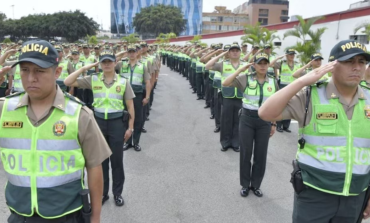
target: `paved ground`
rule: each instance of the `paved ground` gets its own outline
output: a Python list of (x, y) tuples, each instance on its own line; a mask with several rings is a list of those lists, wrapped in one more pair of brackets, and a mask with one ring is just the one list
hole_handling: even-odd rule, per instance
[[(204, 101), (197, 101), (195, 95), (191, 93), (188, 82), (182, 76), (172, 72), (166, 67), (162, 68), (159, 84), (156, 90), (155, 101), (150, 119), (146, 126), (149, 132), (142, 135), (142, 152), (136, 152), (132, 149), (126, 151), (124, 161), (125, 165), (126, 179), (124, 191), (125, 206), (120, 208), (115, 206), (112, 198), (103, 206), (102, 215), (102, 223), (122, 222), (129, 223), (222, 223), (243, 223), (247, 222), (260, 223), (286, 223), (291, 222), (291, 218), (293, 198), (293, 190), (289, 182), (291, 169), (291, 160), (294, 158), (297, 144), (297, 124), (292, 124), (293, 133), (276, 133), (270, 142), (266, 175), (261, 188), (264, 193), (264, 198), (258, 198), (251, 193), (248, 198), (242, 198), (239, 194), (239, 154), (231, 150), (224, 152), (220, 152), (219, 135), (213, 133), (214, 121), (209, 119), (209, 110), (204, 109)], [(5, 185), (5, 175), (1, 165), (0, 176), (0, 222), (6, 222), (6, 217), (9, 213), (5, 205), (3, 189)]]

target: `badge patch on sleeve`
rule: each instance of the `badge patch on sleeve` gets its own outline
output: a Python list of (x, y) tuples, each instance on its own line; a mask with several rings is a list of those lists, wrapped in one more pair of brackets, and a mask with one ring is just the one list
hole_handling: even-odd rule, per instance
[(4, 127), (2, 128), (23, 128), (23, 122), (19, 121), (4, 121), (2, 126)]
[(317, 113), (316, 115), (316, 119), (321, 120), (334, 120), (338, 119), (338, 114), (333, 112), (326, 112), (324, 113)]

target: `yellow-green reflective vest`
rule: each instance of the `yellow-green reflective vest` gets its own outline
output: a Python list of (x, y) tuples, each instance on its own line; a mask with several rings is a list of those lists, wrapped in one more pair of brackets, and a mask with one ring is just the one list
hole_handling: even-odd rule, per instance
[(24, 90), (23, 85), (21, 79), (20, 70), (20, 66), (18, 65), (16, 65), (16, 69), (14, 74), (13, 85), (14, 86), (13, 89), (14, 92), (23, 92)]
[(203, 73), (205, 68), (205, 64), (201, 62), (200, 63), (200, 59), (198, 56), (196, 59), (196, 73), (201, 74)]
[[(271, 76), (275, 76), (274, 68), (272, 67), (268, 67), (268, 71), (267, 74)], [(269, 56), (269, 60), (270, 64), (274, 59), (275, 61), (275, 56)]]
[(58, 66), (61, 67), (62, 67), (62, 72), (59, 77), (58, 80), (65, 80), (68, 76), (69, 75), (68, 72), (68, 61), (66, 60), (62, 61), (64, 62), (60, 62)]
[[(222, 89), (222, 94), (224, 98), (237, 98), (242, 99), (243, 97), (243, 93), (235, 87), (226, 87), (222, 86), (221, 91)], [(236, 72), (230, 61), (226, 61), (228, 62), (223, 62), (223, 70), (221, 80), (221, 85), (226, 79), (226, 78)], [(243, 63), (245, 62), (240, 61), (239, 67), (237, 69), (245, 64)]]
[(310, 123), (305, 127), (299, 130), (301, 136), (304, 132), (305, 145), (303, 149), (298, 149), (297, 157), (302, 173), (304, 184), (321, 191), (327, 193), (345, 196), (357, 195), (366, 190), (370, 182), (370, 132), (366, 131), (370, 125), (370, 92), (364, 88), (365, 99), (359, 99), (354, 108), (352, 119), (348, 120), (342, 105), (337, 98), (327, 98), (326, 88), (327, 82), (319, 87), (312, 87), (312, 115)]
[[(86, 58), (84, 54), (81, 54), (80, 59), (80, 61), (84, 62), (85, 65), (87, 65), (91, 64), (95, 62), (95, 58), (94, 55), (90, 54), (89, 57)], [(95, 72), (95, 67), (91, 68), (89, 71), (88, 69), (88, 74), (93, 74), (91, 73)]]
[(364, 80), (363, 79), (360, 83), (360, 85), (366, 88), (370, 89), (370, 84), (369, 84)]
[(214, 80), (215, 72), (214, 70), (209, 70), (209, 79), (213, 81)]
[(104, 114), (104, 119), (108, 119), (108, 114), (113, 113), (122, 112), (125, 108), (123, 103), (126, 86), (126, 79), (118, 75), (116, 75), (117, 80), (115, 82), (110, 88), (107, 88), (104, 83), (105, 82), (101, 80), (103, 73), (92, 75), (92, 88), (94, 100), (93, 104), (94, 108), (94, 111), (100, 113)]
[(247, 84), (248, 84), (244, 92), (243, 97), (243, 108), (251, 110), (258, 110), (263, 103), (273, 94), (276, 92), (275, 81), (275, 79), (271, 77), (268, 77), (268, 82), (264, 82), (262, 89), (261, 86), (253, 74), (252, 75), (248, 75), (248, 80)]
[(286, 62), (282, 62), (281, 65), (280, 80), (280, 84), (287, 85), (293, 82), (296, 79), (293, 76), (293, 74), (301, 67), (297, 64), (294, 64), (294, 67), (292, 71), (289, 66)]
[(216, 88), (221, 89), (222, 85), (221, 82), (222, 76), (221, 72), (217, 71), (215, 71), (215, 73), (213, 81), (213, 87)]
[(6, 98), (3, 108), (1, 118), (0, 145), (1, 159), (5, 170), (7, 174), (8, 182), (6, 186), (5, 193), (7, 204), (11, 210), (22, 216), (32, 216), (36, 213), (44, 218), (57, 218), (78, 211), (82, 206), (81, 198), (79, 193), (84, 187), (84, 172), (85, 160), (78, 139), (78, 121), (81, 108), (81, 104), (74, 101), (65, 96), (64, 110), (55, 107), (46, 121), (39, 126), (34, 127), (26, 116), (28, 107), (26, 106), (16, 108), (24, 94), (16, 94)]
[(126, 62), (122, 64), (121, 75), (129, 81), (134, 92), (137, 93), (142, 93), (144, 89), (143, 87), (144, 81), (144, 64), (142, 63), (138, 63), (135, 67), (132, 73), (131, 70), (131, 69), (128, 63)]

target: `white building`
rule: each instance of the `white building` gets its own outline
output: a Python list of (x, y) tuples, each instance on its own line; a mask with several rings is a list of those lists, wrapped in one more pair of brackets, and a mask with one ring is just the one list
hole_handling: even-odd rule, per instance
[[(362, 35), (361, 30), (354, 34), (354, 28), (360, 24), (367, 22), (370, 23), (370, 7), (363, 8), (358, 8), (351, 10), (325, 15), (323, 20), (320, 20), (312, 26), (313, 30), (323, 27), (327, 28), (321, 39), (322, 43), (322, 47), (321, 52), (326, 62), (332, 48), (338, 41), (354, 38), (358, 41), (366, 45), (367, 49), (370, 51), (368, 36)], [(299, 40), (295, 37), (288, 37), (283, 40), (284, 33), (292, 28), (299, 23), (295, 21), (290, 22), (266, 26), (269, 30), (277, 30), (277, 35), (281, 37), (281, 42), (275, 44), (281, 44), (280, 48), (275, 50), (276, 53), (280, 55), (284, 53), (284, 49), (293, 45)], [(227, 44), (236, 41), (241, 42), (241, 38), (244, 34), (242, 29), (237, 31), (224, 32), (202, 35), (202, 41), (209, 45), (213, 43), (220, 43)], [(193, 36), (185, 36), (183, 37), (179, 37), (170, 41), (176, 44), (186, 44), (188, 40), (193, 40)], [(148, 40), (147, 42), (151, 43), (156, 40)]]

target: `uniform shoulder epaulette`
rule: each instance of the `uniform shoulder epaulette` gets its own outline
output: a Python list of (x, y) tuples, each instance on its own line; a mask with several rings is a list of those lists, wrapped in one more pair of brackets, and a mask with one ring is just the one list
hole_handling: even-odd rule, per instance
[(277, 77), (275, 75), (269, 74), (265, 74), (270, 78), (276, 79), (275, 78)]
[(10, 98), (21, 95), (22, 94), (26, 92), (24, 91), (20, 92), (19, 92), (12, 94), (11, 94), (5, 97), (6, 98)]
[(66, 97), (75, 102), (80, 104), (84, 106), (86, 104), (79, 99), (66, 92), (63, 92), (65, 96)]
[[(362, 80), (359, 85), (359, 86), (363, 88), (363, 89), (370, 90), (370, 86), (369, 88), (367, 85), (365, 85), (361, 84)], [(365, 83), (366, 84), (366, 80)]]
[(325, 85), (326, 85), (330, 82), (327, 80), (320, 80), (316, 82), (316, 83), (312, 85), (310, 86), (319, 87)]

